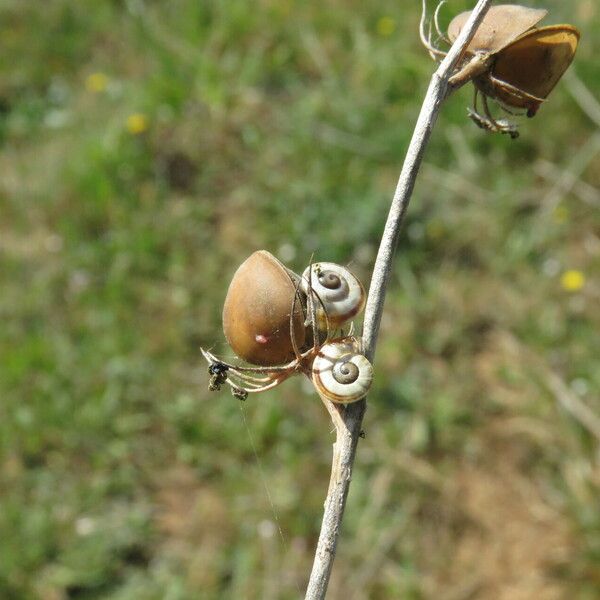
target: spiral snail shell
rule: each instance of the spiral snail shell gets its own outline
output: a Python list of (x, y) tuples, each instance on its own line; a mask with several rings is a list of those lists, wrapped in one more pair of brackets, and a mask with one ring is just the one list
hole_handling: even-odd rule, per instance
[(372, 365), (364, 355), (359, 352), (356, 339), (350, 337), (328, 343), (322, 346), (312, 365), (312, 381), (319, 394), (324, 398), (336, 403), (348, 404), (359, 400), (366, 395), (371, 385), (373, 374)]
[(316, 296), (317, 314), (320, 329), (326, 329), (328, 324), (331, 329), (337, 328), (360, 313), (364, 307), (366, 297), (364, 288), (358, 279), (347, 269), (335, 263), (325, 262), (313, 264), (303, 272), (301, 285), (302, 289), (307, 295), (310, 287)]
[[(253, 253), (236, 271), (229, 287), (223, 309), (223, 328), (225, 336), (230, 346), (239, 357), (254, 365), (267, 366), (279, 365), (294, 359), (294, 354), (290, 331), (290, 319), (298, 277), (269, 252), (261, 250)], [(305, 319), (301, 302), (297, 302), (292, 319), (295, 339), (299, 348), (304, 345), (306, 336)]]

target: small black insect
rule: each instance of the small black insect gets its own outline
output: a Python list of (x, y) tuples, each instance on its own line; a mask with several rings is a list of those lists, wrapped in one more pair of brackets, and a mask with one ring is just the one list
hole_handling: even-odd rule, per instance
[(229, 366), (228, 366), (223, 363), (219, 362), (215, 362), (208, 367), (209, 374), (214, 375), (225, 373), (229, 370)]
[(227, 379), (227, 371), (229, 370), (229, 366), (219, 362), (216, 362), (209, 365), (208, 370), (210, 376), (209, 385), (209, 391), (215, 391), (220, 390), (221, 385), (224, 384)]

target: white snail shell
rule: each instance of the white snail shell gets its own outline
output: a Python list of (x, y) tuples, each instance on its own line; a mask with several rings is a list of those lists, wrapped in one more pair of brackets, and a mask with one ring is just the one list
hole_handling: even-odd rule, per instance
[(321, 397), (336, 403), (348, 404), (359, 400), (366, 395), (371, 385), (373, 374), (372, 366), (368, 359), (358, 351), (356, 339), (352, 338), (342, 338), (341, 340), (333, 341), (322, 346), (312, 365), (312, 381)]
[(310, 287), (317, 297), (316, 302), (317, 313), (320, 329), (326, 329), (328, 323), (330, 329), (335, 329), (353, 318), (363, 310), (366, 298), (365, 290), (359, 280), (347, 269), (335, 263), (325, 262), (313, 264), (304, 271), (301, 284), (302, 290), (308, 295)]

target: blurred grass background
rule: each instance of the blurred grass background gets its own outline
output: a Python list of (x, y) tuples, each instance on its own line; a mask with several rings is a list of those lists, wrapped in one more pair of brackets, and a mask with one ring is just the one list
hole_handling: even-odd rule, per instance
[[(329, 475), (332, 435), (327, 415), (315, 394), (298, 380), (241, 405), (227, 393), (209, 394), (200, 344), (228, 357), (219, 312), (235, 267), (255, 249), (268, 248), (298, 272), (314, 257), (348, 263), (367, 284), (389, 202), (433, 64), (418, 42), (418, 1), (153, 0), (5, 0), (0, 3), (0, 589), (1, 599), (283, 599), (301, 597), (312, 562)], [(330, 589), (331, 599), (599, 598), (600, 593), (599, 424), (600, 172), (600, 10), (595, 0), (546, 1), (547, 23), (572, 22), (582, 30), (581, 44), (571, 71), (533, 121), (522, 119), (518, 141), (483, 133), (464, 117), (472, 95), (463, 89), (444, 106), (426, 156), (397, 254), (378, 351), (377, 369)], [(442, 13), (443, 23), (472, 3), (451, 0)]]

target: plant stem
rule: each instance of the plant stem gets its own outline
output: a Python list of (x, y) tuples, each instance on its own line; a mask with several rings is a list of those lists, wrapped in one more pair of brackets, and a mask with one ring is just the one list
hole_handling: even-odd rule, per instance
[[(448, 81), (455, 70), (468, 44), (489, 8), (491, 0), (479, 0), (467, 22), (452, 47), (431, 78), (404, 162), (388, 215), (374, 267), (366, 306), (363, 333), (363, 348), (366, 356), (373, 362), (380, 326), (386, 292), (391, 272), (393, 256), (402, 222), (409, 203), (424, 153), (443, 101), (451, 91)], [(333, 446), (332, 468), (328, 492), (324, 505), (324, 515), (305, 600), (321, 600), (325, 597), (336, 552), (337, 543), (352, 474), (352, 470), (366, 406), (366, 399), (346, 406), (325, 402), (336, 430), (336, 441)]]

